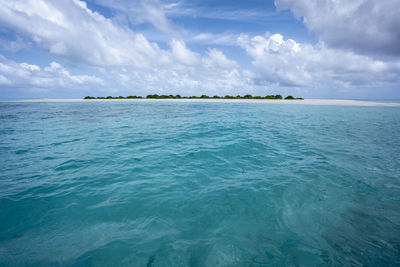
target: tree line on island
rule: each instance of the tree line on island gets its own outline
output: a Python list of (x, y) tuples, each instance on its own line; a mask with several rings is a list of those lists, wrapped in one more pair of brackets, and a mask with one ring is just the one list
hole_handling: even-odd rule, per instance
[(150, 99), (274, 99), (297, 100), (303, 100), (303, 98), (296, 98), (290, 95), (284, 98), (280, 95), (275, 95), (257, 96), (253, 96), (249, 94), (242, 96), (239, 95), (235, 96), (225, 95), (227, 96), (216, 96), (218, 95), (212, 96), (203, 95), (199, 96), (190, 96), (170, 95), (166, 95), (150, 94), (145, 97), (139, 96), (129, 96), (125, 97), (121, 96), (113, 97), (114, 96), (101, 97), (97, 97), (87, 96), (83, 99), (145, 99), (143, 98)]

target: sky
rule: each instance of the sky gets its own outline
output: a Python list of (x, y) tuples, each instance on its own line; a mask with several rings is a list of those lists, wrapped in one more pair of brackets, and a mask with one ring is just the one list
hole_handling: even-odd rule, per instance
[(224, 0), (113, 0), (51, 0), (0, 0), (0, 98), (80, 98), (86, 96), (119, 96), (157, 94), (206, 95), (261, 95), (278, 94), (309, 98), (368, 99), (400, 99), (400, 0), (248, 0), (244, 1)]

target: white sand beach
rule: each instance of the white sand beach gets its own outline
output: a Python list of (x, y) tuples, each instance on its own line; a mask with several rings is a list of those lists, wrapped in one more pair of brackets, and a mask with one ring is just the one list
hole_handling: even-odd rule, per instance
[(87, 99), (89, 100), (81, 99), (32, 99), (30, 100), (20, 100), (17, 102), (206, 102), (229, 103), (255, 103), (278, 104), (303, 105), (322, 105), (345, 106), (373, 106), (400, 107), (400, 103), (392, 102), (376, 102), (372, 101), (352, 100), (321, 99), (288, 100), (247, 99)]

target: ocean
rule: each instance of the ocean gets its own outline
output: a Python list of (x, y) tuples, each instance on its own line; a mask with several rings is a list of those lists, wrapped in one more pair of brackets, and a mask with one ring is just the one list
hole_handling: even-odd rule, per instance
[(0, 102), (0, 266), (400, 266), (400, 107), (294, 105), (254, 103), (111, 102), (70, 102), (44, 103)]

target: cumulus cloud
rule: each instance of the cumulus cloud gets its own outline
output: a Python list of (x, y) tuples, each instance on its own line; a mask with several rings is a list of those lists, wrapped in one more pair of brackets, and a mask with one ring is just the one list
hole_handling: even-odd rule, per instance
[(134, 89), (139, 94), (156, 93), (163, 94), (178, 93), (183, 95), (210, 94), (232, 94), (237, 93), (244, 88), (250, 91), (254, 89), (249, 80), (244, 78), (244, 76), (239, 69), (239, 64), (235, 61), (227, 58), (225, 54), (220, 50), (216, 49), (209, 49), (204, 56), (192, 52), (188, 49), (183, 41), (173, 40), (171, 44), (172, 63), (166, 68), (155, 68), (151, 72), (133, 68), (124, 68), (122, 69), (114, 68), (108, 71), (106, 75), (113, 77), (116, 84), (114, 86), (128, 90)]
[(334, 83), (341, 84), (349, 84), (355, 86), (373, 86), (385, 84), (391, 84), (399, 82), (400, 72), (400, 61), (384, 61), (346, 51), (339, 50), (328, 48), (322, 42), (314, 46), (307, 44), (299, 43), (291, 39), (284, 40), (283, 36), (279, 34), (267, 35), (250, 37), (246, 35), (241, 35), (238, 39), (238, 44), (245, 49), (248, 54), (253, 58), (254, 74), (253, 78), (261, 82), (265, 81), (274, 82), (281, 86), (308, 86), (324, 80), (329, 80)]
[[(111, 20), (89, 9), (84, 2), (78, 0), (68, 1), (52, 1), (35, 0), (20, 1), (1, 1), (3, 7), (0, 11), (0, 21), (12, 28), (17, 29), (19, 33), (32, 38), (36, 45), (48, 50), (52, 54), (66, 58), (74, 62), (81, 62), (93, 67), (102, 68), (105, 76), (110, 80), (109, 86), (118, 82), (118, 86), (136, 88), (142, 87), (163, 90), (180, 90), (205, 91), (217, 88), (226, 92), (243, 84), (238, 64), (233, 60), (227, 58), (222, 51), (215, 49), (208, 50), (203, 56), (190, 50), (183, 40), (172, 39), (169, 44), (169, 49), (162, 49), (155, 43), (149, 41), (141, 34), (116, 24)], [(68, 82), (85, 83), (93, 81), (91, 77), (83, 76), (71, 76), (68, 71), (57, 63), (52, 63), (40, 71), (41, 75), (37, 75), (28, 83), (28, 74), (34, 71), (25, 66), (26, 75), (19, 82), (25, 81), (29, 84), (53, 84), (57, 80), (62, 87)], [(15, 76), (4, 76), (14, 84), (16, 80)], [(51, 74), (56, 75), (57, 79), (46, 77)], [(5, 84), (7, 79), (2, 79)]]
[(116, 91), (121, 90), (141, 95), (145, 95), (150, 93), (167, 94), (195, 95), (206, 94), (212, 95), (231, 94), (237, 94), (243, 91), (244, 87), (249, 93), (253, 89), (243, 78), (241, 73), (236, 69), (213, 72), (204, 68), (196, 69), (196, 73), (183, 73), (178, 70), (173, 70), (159, 69), (152, 73), (144, 72), (137, 70), (128, 70), (128, 72), (120, 76), (121, 72), (116, 71), (111, 75), (118, 78), (116, 86), (117, 87)]
[(235, 69), (239, 67), (238, 63), (236, 61), (228, 59), (220, 50), (214, 48), (208, 50), (208, 55), (207, 57), (203, 59), (203, 63), (205, 64), (206, 68), (216, 69), (229, 70)]
[(33, 64), (29, 64), (25, 62), (19, 63), (0, 55), (0, 84), (9, 87), (21, 87), (50, 88), (70, 88), (78, 85), (82, 88), (89, 88), (93, 85), (100, 85), (105, 82), (100, 78), (92, 75), (71, 75), (67, 69), (57, 62), (52, 62), (47, 66), (42, 69), (38, 66)]
[(86, 3), (78, 0), (68, 1), (23, 0), (9, 1), (1, 0), (0, 23), (15, 29), (19, 32), (32, 38), (37, 45), (56, 55), (65, 57), (75, 61), (98, 66), (113, 66), (128, 65), (140, 68), (149, 68), (166, 60), (165, 52), (160, 49), (157, 44), (149, 42), (142, 34), (132, 32), (131, 30), (114, 25), (111, 20), (87, 8)]
[(173, 58), (180, 63), (187, 65), (194, 65), (198, 63), (199, 61), (199, 55), (189, 50), (184, 42), (180, 40), (175, 40), (174, 38), (171, 42), (171, 46)]
[(308, 29), (315, 32), (319, 38), (331, 47), (348, 49), (359, 53), (373, 55), (393, 55), (400, 56), (400, 18), (399, 14), (400, 6), (400, 1), (396, 0), (322, 0), (318, 1), (300, 0), (275, 0), (276, 6), (280, 9), (290, 9), (296, 17), (301, 18)]

